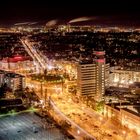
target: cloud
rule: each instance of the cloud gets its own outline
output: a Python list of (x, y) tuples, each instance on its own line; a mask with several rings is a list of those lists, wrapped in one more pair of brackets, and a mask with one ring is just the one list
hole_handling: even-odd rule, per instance
[(58, 20), (51, 20), (47, 22), (46, 25), (46, 26), (51, 27), (49, 26), (53, 26), (57, 24)]
[(68, 23), (73, 23), (85, 21), (93, 20), (95, 18), (91, 17), (78, 17), (80, 18), (76, 18), (69, 21)]

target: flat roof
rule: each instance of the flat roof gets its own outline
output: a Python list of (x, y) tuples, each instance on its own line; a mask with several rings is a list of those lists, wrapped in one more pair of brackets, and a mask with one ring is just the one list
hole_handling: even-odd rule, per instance
[(116, 70), (121, 71), (131, 71), (129, 72), (133, 71), (136, 72), (140, 72), (140, 67), (136, 67), (130, 68), (125, 67), (121, 69), (121, 68), (114, 69), (113, 71), (118, 71)]
[[(133, 114), (139, 117), (140, 117), (140, 110), (139, 112), (139, 113), (138, 113), (134, 111), (127, 107), (131, 106), (137, 108), (139, 111), (140, 109), (140, 103), (131, 104), (129, 103), (121, 103), (121, 106), (120, 103), (113, 103), (114, 107), (114, 109), (119, 110), (121, 109)], [(112, 105), (110, 102), (109, 104), (105, 104), (111, 107)]]
[(95, 62), (91, 60), (92, 61), (88, 61), (82, 60), (84, 61), (80, 61), (79, 64), (82, 65), (91, 64), (89, 65), (95, 64)]
[[(122, 106), (126, 105), (129, 106), (140, 106), (140, 103), (131, 104), (126, 102), (125, 103), (121, 103)], [(120, 103), (113, 103), (114, 106), (120, 106)], [(107, 103), (109, 104), (105, 104), (111, 106), (111, 103)]]
[(26, 77), (24, 76), (23, 75), (12, 72), (8, 71), (0, 70), (0, 73), (5, 74), (5, 76), (10, 77), (16, 78), (17, 77)]
[(6, 76), (9, 77), (15, 78), (22, 77), (26, 77), (24, 76), (19, 74), (13, 73), (6, 73)]
[[(127, 108), (122, 108), (122, 110), (124, 110), (130, 113), (135, 115), (136, 116), (140, 117), (140, 113), (137, 113)], [(140, 110), (140, 107), (139, 108)]]

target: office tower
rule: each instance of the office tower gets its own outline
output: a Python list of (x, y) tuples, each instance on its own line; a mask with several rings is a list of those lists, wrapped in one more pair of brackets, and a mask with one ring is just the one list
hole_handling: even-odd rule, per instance
[(77, 80), (78, 90), (78, 94), (83, 95), (91, 96), (95, 98), (95, 100), (101, 100), (103, 95), (105, 91), (105, 86), (109, 85), (108, 84), (109, 72), (109, 64), (106, 64), (104, 54), (105, 56), (105, 52), (103, 51), (95, 51), (94, 54), (95, 55), (94, 60), (89, 62), (90, 61), (84, 61), (84, 60), (78, 64), (77, 71)]

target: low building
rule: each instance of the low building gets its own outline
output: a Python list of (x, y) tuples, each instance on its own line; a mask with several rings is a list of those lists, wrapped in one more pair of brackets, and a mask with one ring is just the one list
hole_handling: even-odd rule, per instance
[(25, 77), (19, 74), (11, 73), (6, 73), (5, 76), (4, 82), (7, 84), (8, 88), (12, 89), (12, 91), (21, 90), (23, 90), (25, 87)]
[(131, 88), (131, 92), (135, 94), (140, 94), (140, 82), (135, 82), (129, 86)]
[(112, 120), (120, 122), (122, 125), (130, 129), (136, 131), (139, 135), (140, 133), (140, 110), (139, 112), (140, 108), (140, 104), (131, 105), (126, 103), (125, 103), (121, 105), (119, 104), (109, 104), (105, 105), (104, 110), (104, 116), (108, 118), (111, 118)]
[(21, 70), (26, 70), (30, 69), (34, 67), (33, 62), (29, 57), (24, 57), (20, 55), (16, 55), (16, 56), (4, 58), (4, 59), (0, 61), (0, 65), (1, 69), (6, 70), (14, 71)]
[(140, 69), (138, 68), (132, 68), (134, 69), (130, 68), (120, 68), (116, 67), (118, 68), (113, 68), (111, 69), (110, 78), (109, 77), (110, 81), (110, 86), (114, 86), (125, 87), (129, 87), (129, 85), (135, 82), (140, 82)]
[(23, 76), (19, 74), (14, 73), (6, 71), (0, 70), (0, 86), (6, 83), (7, 87), (13, 91), (19, 90), (23, 90), (25, 87), (25, 76)]

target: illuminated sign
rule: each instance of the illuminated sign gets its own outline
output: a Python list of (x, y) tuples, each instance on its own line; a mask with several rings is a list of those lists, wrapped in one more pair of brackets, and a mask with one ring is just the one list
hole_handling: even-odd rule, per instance
[(21, 56), (14, 56), (14, 59), (18, 61), (22, 60), (24, 58)]
[(96, 61), (99, 63), (105, 63), (105, 59), (97, 59)]
[(103, 51), (96, 51), (95, 54), (98, 55), (105, 55), (105, 52)]

